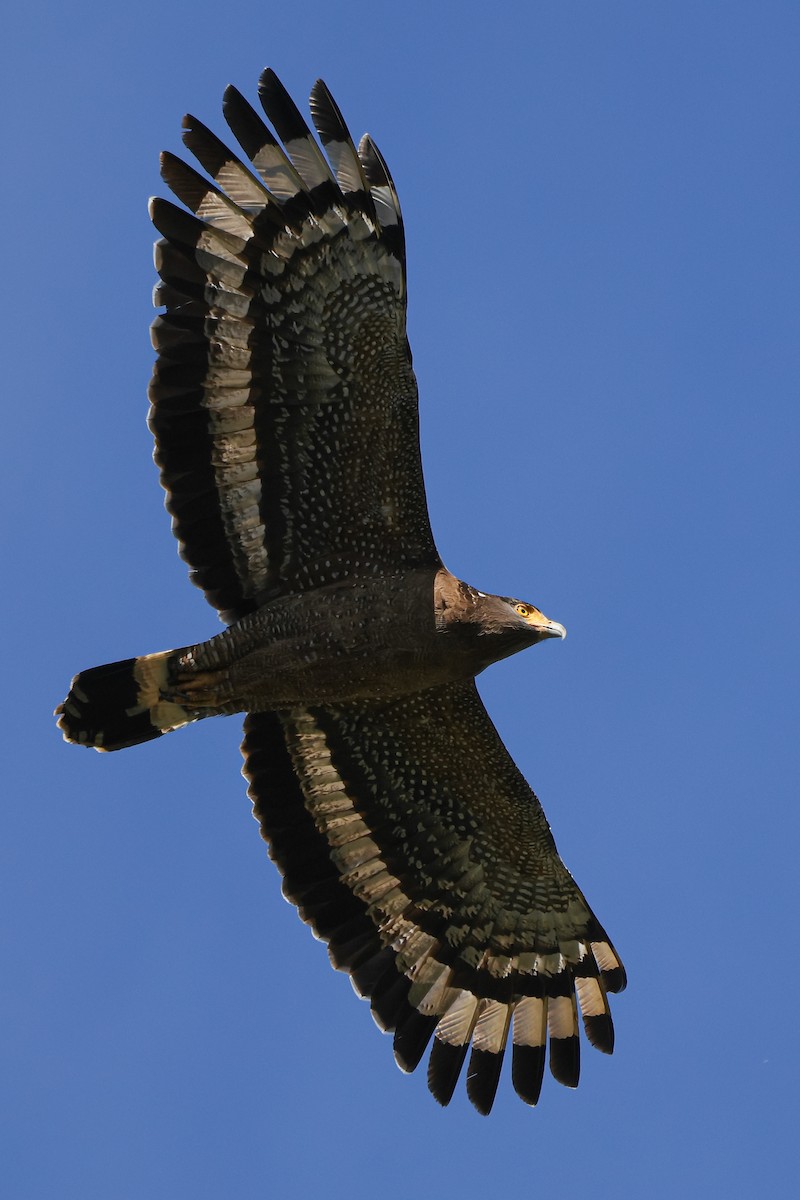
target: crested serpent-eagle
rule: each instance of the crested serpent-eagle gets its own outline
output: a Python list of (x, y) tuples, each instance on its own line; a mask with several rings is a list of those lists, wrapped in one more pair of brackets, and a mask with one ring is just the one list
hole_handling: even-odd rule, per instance
[(149, 421), (174, 532), (193, 578), (228, 626), (208, 641), (82, 671), (57, 712), (65, 739), (105, 751), (131, 746), (207, 716), (246, 712), (243, 752), (254, 812), (283, 880), (284, 893), (327, 946), (334, 966), (347, 972), (381, 1028), (392, 1032), (398, 1065), (412, 1072), (431, 1043), (427, 1081), (438, 1102), (448, 1104), (465, 1060), (468, 1098), (484, 1114), (492, 1107), (507, 1042), (514, 1090), (530, 1105), (539, 1097), (548, 1040), (550, 1072), (567, 1087), (579, 1082), (579, 1009), (589, 1042), (608, 1053), (614, 1045), (607, 993), (623, 989), (625, 973), (612, 944), (559, 857), (543, 810), (504, 747), (477, 693), (474, 677), (491, 663), (565, 630), (526, 601), (482, 593), (447, 572), (437, 552), (428, 517), (420, 459), (417, 391), (406, 334), (406, 288), (403, 226), (395, 187), (383, 158), (369, 135), (355, 148), (336, 103), (320, 80), (311, 92), (311, 113), (325, 154), (276, 76), (268, 69), (259, 79), (259, 100), (272, 129), (233, 86), (224, 93), (224, 116), (244, 155), (234, 154), (196, 118), (185, 117), (183, 139), (206, 175), (171, 154), (162, 155), (162, 178), (185, 207), (155, 198), (150, 211), (158, 231), (154, 374)]

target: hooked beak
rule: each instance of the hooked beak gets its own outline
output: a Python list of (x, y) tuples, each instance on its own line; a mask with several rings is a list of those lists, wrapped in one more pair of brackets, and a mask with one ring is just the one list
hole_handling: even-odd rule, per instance
[(526, 618), (528, 624), (536, 630), (541, 639), (550, 638), (558, 638), (563, 639), (567, 637), (567, 632), (564, 626), (557, 622), (549, 620), (542, 614), (537, 612), (532, 614)]

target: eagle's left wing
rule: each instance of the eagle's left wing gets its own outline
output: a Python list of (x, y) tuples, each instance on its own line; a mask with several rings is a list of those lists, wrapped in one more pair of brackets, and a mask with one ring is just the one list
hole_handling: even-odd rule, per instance
[(606, 994), (624, 988), (625, 974), (615, 950), (559, 857), (542, 808), (501, 742), (472, 683), (433, 689), (396, 700), (248, 715), (243, 750), (255, 815), (284, 878), (284, 892), (328, 946), (333, 965), (350, 972), (356, 991), (368, 998), (379, 1026), (394, 1031), (395, 1058), (405, 1070), (414, 1070), (433, 1036), (428, 1078), (432, 1093), (446, 1105), (471, 1046), (466, 1090), (481, 1113), (491, 1109), (507, 1040), (513, 1042), (512, 1077), (516, 1092), (529, 1104), (538, 1100), (549, 1029), (551, 1072), (562, 1084), (576, 1086), (579, 1072), (578, 1006), (589, 1041), (606, 1053), (613, 1049), (613, 1028)]

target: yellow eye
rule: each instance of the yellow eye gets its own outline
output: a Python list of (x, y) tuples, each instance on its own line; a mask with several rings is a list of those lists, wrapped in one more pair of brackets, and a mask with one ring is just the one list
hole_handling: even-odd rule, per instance
[(521, 603), (515, 604), (515, 609), (518, 614), (524, 617), (528, 617), (532, 611), (528, 605)]

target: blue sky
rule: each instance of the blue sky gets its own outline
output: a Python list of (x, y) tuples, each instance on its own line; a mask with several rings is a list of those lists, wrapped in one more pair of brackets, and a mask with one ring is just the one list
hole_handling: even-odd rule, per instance
[[(797, 621), (796, 491), (798, 384), (798, 78), (800, 10), (794, 0), (653, 0), (456, 4), (139, 3), (128, 8), (79, 2), (68, 7), (31, 3), (5, 19), (5, 399), (6, 729), (0, 912), (3, 952), (0, 1156), (9, 1196), (117, 1200), (238, 1197), (539, 1195), (590, 1188), (594, 1198), (772, 1194), (795, 1178), (798, 956), (785, 940), (797, 921)], [(410, 334), (420, 387), (428, 493), (438, 545), (449, 567), (480, 588), (529, 597), (570, 633), (484, 675), (480, 690), (507, 744), (543, 801), (562, 854), (624, 957), (630, 988), (614, 1002), (618, 1049), (611, 1060), (587, 1050), (577, 1092), (547, 1081), (537, 1110), (522, 1106), (504, 1076), (492, 1117), (479, 1119), (461, 1091), (446, 1112), (429, 1099), (422, 1072), (403, 1078), (368, 1013), (282, 898), (239, 778), (239, 718), (220, 719), (119, 755), (100, 756), (63, 745), (50, 714), (78, 668), (211, 636), (219, 625), (175, 554), (145, 427), (153, 273), (146, 197), (159, 190), (157, 151), (180, 148), (180, 117), (188, 109), (222, 133), (221, 92), (230, 81), (250, 95), (268, 62), (302, 104), (315, 77), (325, 77), (356, 135), (368, 127), (388, 159), (400, 190), (409, 240)]]

